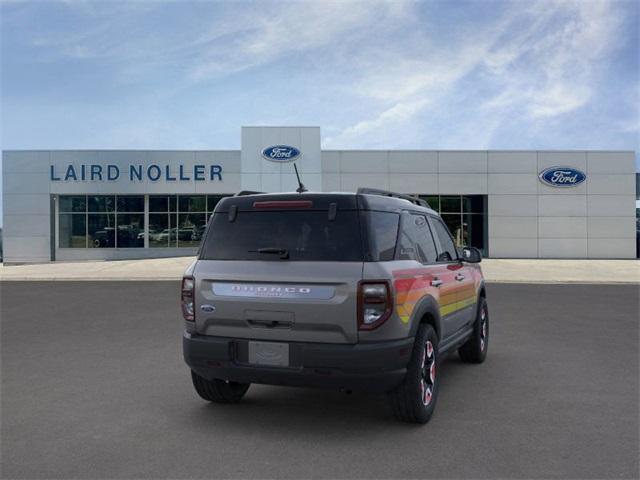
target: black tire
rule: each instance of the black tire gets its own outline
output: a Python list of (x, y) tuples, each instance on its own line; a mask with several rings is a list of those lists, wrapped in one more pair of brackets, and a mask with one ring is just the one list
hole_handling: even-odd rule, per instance
[(243, 397), (249, 388), (250, 384), (232, 382), (216, 379), (208, 380), (191, 371), (191, 375), (193, 384), (196, 391), (201, 398), (211, 402), (228, 404), (233, 403), (238, 403)]
[(457, 350), (462, 361), (469, 363), (482, 363), (486, 358), (489, 341), (489, 314), (486, 299), (481, 296), (478, 306), (472, 336)]
[(439, 377), (436, 373), (439, 365), (438, 346), (438, 337), (432, 326), (424, 324), (418, 328), (411, 357), (403, 383), (388, 393), (388, 398), (394, 414), (397, 419), (405, 422), (425, 424), (429, 421), (435, 408), (439, 387)]

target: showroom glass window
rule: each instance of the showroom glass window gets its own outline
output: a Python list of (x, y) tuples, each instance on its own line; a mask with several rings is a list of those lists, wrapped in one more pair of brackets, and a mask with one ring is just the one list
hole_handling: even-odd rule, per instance
[(63, 196), (59, 197), (59, 246), (62, 248), (87, 248), (86, 221), (87, 219), (86, 196)]
[(89, 248), (115, 248), (116, 231), (115, 216), (115, 196), (88, 196), (87, 235), (87, 244)]
[(196, 247), (200, 244), (208, 219), (218, 202), (227, 195), (149, 195), (149, 248), (184, 247)]
[(118, 196), (112, 195), (65, 195), (59, 197), (59, 248), (144, 248), (144, 195), (134, 195)]
[[(59, 200), (58, 230), (59, 248), (143, 248), (145, 244), (145, 195), (60, 195)], [(205, 230), (207, 220), (220, 200), (228, 195), (148, 195), (148, 246), (152, 248), (167, 248), (174, 247), (192, 248), (198, 246)]]
[(177, 221), (177, 196), (163, 195), (149, 195), (149, 224), (148, 231), (150, 248), (164, 248), (176, 246), (176, 237), (177, 231), (176, 227)]
[(473, 246), (480, 249), (485, 256), (487, 252), (487, 195), (417, 195), (426, 201), (432, 209), (438, 212), (449, 229), (457, 246)]
[(118, 248), (140, 248), (144, 247), (144, 237), (145, 233), (144, 216), (144, 195), (127, 195), (125, 196), (118, 196), (116, 200), (116, 244)]

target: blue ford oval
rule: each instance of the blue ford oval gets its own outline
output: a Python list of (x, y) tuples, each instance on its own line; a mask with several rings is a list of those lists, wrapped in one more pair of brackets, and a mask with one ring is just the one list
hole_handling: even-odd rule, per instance
[(586, 174), (579, 170), (569, 167), (551, 167), (542, 171), (539, 175), (540, 180), (546, 184), (555, 187), (573, 187), (580, 184), (586, 180)]
[(295, 147), (290, 146), (286, 145), (274, 145), (276, 146), (271, 146), (264, 149), (261, 151), (263, 157), (270, 161), (283, 163), (287, 162), (291, 162), (297, 159), (301, 155), (301, 151)]

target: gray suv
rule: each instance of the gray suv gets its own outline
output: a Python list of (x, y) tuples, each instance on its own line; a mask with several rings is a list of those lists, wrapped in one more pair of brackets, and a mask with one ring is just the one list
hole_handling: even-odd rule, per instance
[(433, 413), (439, 389), (438, 363), (447, 354), (457, 350), (464, 361), (478, 364), (486, 358), (489, 334), (489, 319), (479, 251), (471, 246), (457, 249), (444, 222), (424, 201), (409, 196), (371, 189), (361, 189), (356, 193), (321, 193), (241, 194), (223, 199), (215, 208), (203, 237), (197, 260), (188, 268), (182, 282), (181, 303), (186, 328), (183, 338), (184, 359), (190, 368), (195, 391), (205, 400), (221, 403), (238, 403), (252, 383), (319, 387), (387, 393), (395, 416), (404, 421), (426, 423)]

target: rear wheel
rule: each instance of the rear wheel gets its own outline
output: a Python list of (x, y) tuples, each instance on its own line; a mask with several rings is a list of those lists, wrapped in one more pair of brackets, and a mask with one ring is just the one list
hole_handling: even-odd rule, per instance
[(194, 387), (199, 396), (205, 400), (217, 403), (236, 403), (240, 401), (249, 388), (250, 384), (232, 382), (216, 379), (208, 380), (200, 376), (192, 371), (191, 374)]
[(464, 362), (471, 363), (481, 363), (485, 360), (487, 353), (489, 337), (489, 317), (486, 299), (481, 297), (478, 306), (477, 314), (472, 335), (458, 350), (460, 357)]
[(412, 354), (403, 383), (387, 394), (395, 416), (402, 421), (414, 423), (425, 423), (429, 421), (435, 408), (439, 386), (439, 379), (437, 375), (438, 355), (438, 336), (431, 325), (421, 325), (417, 332)]

